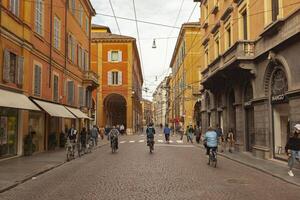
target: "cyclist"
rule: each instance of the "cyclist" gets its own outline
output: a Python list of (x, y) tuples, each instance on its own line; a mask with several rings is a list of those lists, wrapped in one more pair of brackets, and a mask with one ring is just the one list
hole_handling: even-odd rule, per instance
[(150, 123), (147, 128), (146, 130), (147, 138), (147, 146), (149, 146), (151, 140), (154, 141), (154, 138), (155, 130), (153, 126), (153, 123)]
[(213, 128), (209, 127), (206, 133), (205, 132), (204, 141), (205, 142), (204, 145), (205, 146), (207, 151), (206, 152), (206, 153), (208, 156), (211, 148), (214, 153), (217, 151), (218, 145), (218, 136), (216, 132)]
[(113, 126), (108, 135), (109, 139), (111, 143), (111, 147), (112, 145), (113, 139), (115, 140), (116, 144), (116, 149), (118, 149), (118, 137), (120, 134), (119, 130), (115, 127), (117, 126)]

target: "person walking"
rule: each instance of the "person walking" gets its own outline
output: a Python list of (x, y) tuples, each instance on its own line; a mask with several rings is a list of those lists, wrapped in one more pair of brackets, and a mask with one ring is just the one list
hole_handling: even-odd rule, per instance
[(224, 147), (225, 149), (224, 144), (224, 137), (222, 128), (218, 125), (220, 124), (217, 124), (216, 132), (218, 136), (218, 144), (219, 144), (221, 148), (220, 147), (222, 153), (223, 151), (224, 153)]
[(94, 145), (97, 146), (98, 144), (98, 138), (99, 134), (98, 129), (96, 125), (95, 124), (91, 130), (91, 136), (94, 142)]
[(185, 133), (187, 139), (187, 143), (189, 143), (190, 139), (189, 141), (189, 126), (186, 126)]
[(234, 135), (233, 130), (234, 129), (230, 128), (228, 134), (227, 133), (227, 138), (226, 138), (229, 148), (229, 152), (232, 153), (233, 151), (235, 139), (234, 141)]
[(169, 141), (171, 130), (168, 125), (167, 123), (164, 128), (164, 131), (163, 131), (165, 135), (166, 144), (167, 142), (169, 145)]
[(122, 123), (120, 126), (120, 131), (121, 135), (123, 135), (125, 131), (125, 127)]
[(193, 144), (193, 139), (195, 132), (194, 128), (193, 127), (191, 123), (189, 127), (188, 125), (187, 132), (187, 136), (189, 141)]
[(195, 133), (196, 141), (199, 145), (200, 142), (201, 134), (201, 132), (200, 128), (196, 125), (195, 124), (194, 129)]
[(294, 176), (294, 174), (292, 170), (296, 160), (299, 162), (300, 156), (300, 137), (299, 139), (300, 131), (300, 124), (297, 124), (294, 126), (295, 130), (293, 137), (289, 138), (288, 142), (287, 143), (285, 149), (288, 156), (290, 154), (288, 161), (289, 171), (288, 170), (288, 175), (292, 177)]
[(111, 129), (110, 129), (108, 125), (106, 125), (105, 130), (105, 135), (107, 136), (107, 140), (109, 140), (109, 133)]
[(178, 131), (180, 135), (180, 140), (183, 140), (184, 129), (182, 124), (179, 124), (178, 130), (180, 131)]

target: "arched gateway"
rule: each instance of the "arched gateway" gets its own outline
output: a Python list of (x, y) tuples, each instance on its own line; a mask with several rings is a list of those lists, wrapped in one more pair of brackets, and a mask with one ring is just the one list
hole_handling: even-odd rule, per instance
[(126, 128), (126, 113), (127, 105), (126, 100), (122, 95), (118, 94), (110, 94), (105, 98), (103, 102), (104, 112), (104, 124), (110, 126), (116, 125), (120, 125), (123, 124)]

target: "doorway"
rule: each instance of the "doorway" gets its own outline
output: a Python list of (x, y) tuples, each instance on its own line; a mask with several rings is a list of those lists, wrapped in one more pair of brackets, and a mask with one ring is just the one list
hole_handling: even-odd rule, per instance
[(252, 152), (253, 146), (255, 142), (254, 125), (254, 108), (252, 107), (248, 107), (250, 108), (246, 108), (245, 111), (246, 129), (246, 151)]
[(273, 134), (274, 148), (273, 146), (274, 153), (273, 151), (274, 155), (275, 158), (287, 160), (288, 157), (286, 156), (285, 151), (284, 149), (288, 139), (289, 135), (289, 113), (290, 107), (288, 103), (283, 104), (273, 105)]

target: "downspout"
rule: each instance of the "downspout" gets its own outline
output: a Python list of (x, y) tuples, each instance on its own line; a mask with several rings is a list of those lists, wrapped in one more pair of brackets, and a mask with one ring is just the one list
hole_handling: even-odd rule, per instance
[(52, 78), (51, 80), (52, 74), (52, 54), (53, 36), (52, 38), (53, 30), (53, 0), (51, 0), (50, 7), (51, 7), (50, 10), (50, 50), (49, 65), (49, 88), (51, 88), (51, 82)]

